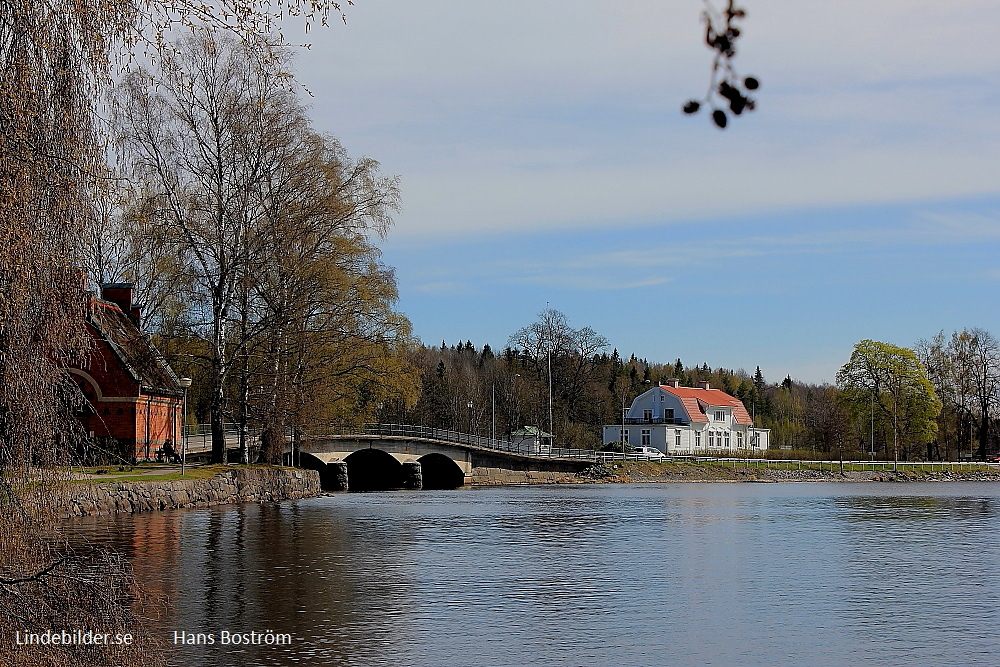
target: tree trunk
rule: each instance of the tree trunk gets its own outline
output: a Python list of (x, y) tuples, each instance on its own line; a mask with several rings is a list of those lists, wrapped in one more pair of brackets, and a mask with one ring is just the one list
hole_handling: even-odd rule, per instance
[(216, 463), (227, 464), (227, 453), (224, 424), (223, 409), (225, 399), (224, 392), (221, 382), (216, 378), (216, 387), (214, 388), (211, 407), (212, 458), (211, 459), (212, 463)]
[(989, 437), (989, 405), (987, 401), (981, 401), (981, 412), (978, 430), (979, 458), (984, 460), (987, 454)]
[(213, 389), (211, 407), (212, 455), (211, 462), (224, 464), (228, 463), (224, 424), (225, 404), (225, 392), (224, 381), (226, 367), (224, 357), (217, 356), (213, 364), (213, 375), (212, 379)]

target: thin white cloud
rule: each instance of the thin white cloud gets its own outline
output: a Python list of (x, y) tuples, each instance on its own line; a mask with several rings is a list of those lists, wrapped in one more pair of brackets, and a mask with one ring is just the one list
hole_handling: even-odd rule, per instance
[(447, 280), (427, 282), (416, 282), (411, 289), (416, 292), (427, 295), (451, 295), (466, 294), (470, 293), (470, 285), (467, 281)]
[(914, 231), (921, 234), (924, 238), (940, 244), (949, 244), (1000, 239), (1000, 210), (991, 213), (977, 212), (924, 212), (919, 214), (914, 224)]
[[(749, 227), (734, 223), (713, 225), (707, 229), (698, 223), (676, 228), (669, 235), (654, 239), (636, 230), (618, 246), (605, 250), (540, 253), (529, 251), (517, 256), (502, 255), (483, 261), (459, 261), (450, 267), (440, 265), (419, 271), (412, 289), (421, 294), (453, 295), (479, 292), (498, 286), (535, 285), (582, 292), (600, 292), (648, 288), (684, 279), (706, 267), (764, 256), (771, 264), (777, 258), (810, 255), (842, 256), (863, 248), (867, 252), (914, 247), (938, 247), (987, 242), (1000, 238), (1000, 215), (929, 212), (919, 212), (901, 221), (879, 226), (845, 220), (843, 224), (829, 223), (825, 226), (805, 226), (771, 225), (768, 233), (759, 233), (760, 225)], [(727, 284), (725, 289), (740, 291), (740, 285)]]
[(578, 256), (563, 263), (568, 268), (627, 265), (639, 267), (676, 268), (741, 257), (816, 254), (839, 254), (849, 249), (862, 247), (870, 250), (908, 246), (948, 246), (984, 242), (1000, 238), (1000, 214), (944, 213), (919, 212), (902, 222), (877, 226), (852, 224), (848, 221), (841, 225), (820, 227), (804, 227), (795, 231), (784, 230), (779, 233), (759, 234), (752, 231), (758, 227), (745, 229), (735, 224), (729, 224), (717, 234), (698, 239), (657, 243), (643, 243), (641, 247), (618, 249)]
[(396, 233), (405, 235), (494, 233), (501, 230), (518, 231), (606, 226), (624, 220), (670, 222), (728, 216), (748, 216), (787, 211), (842, 206), (856, 203), (873, 204), (992, 194), (1000, 190), (994, 175), (999, 155), (970, 149), (932, 155), (902, 147), (892, 151), (860, 151), (832, 156), (821, 150), (787, 159), (735, 155), (718, 157), (714, 169), (703, 161), (686, 165), (648, 166), (614, 166), (525, 172), (491, 169), (474, 172), (423, 173), (404, 181), (405, 215), (400, 218)]
[(619, 276), (613, 271), (605, 269), (593, 269), (587, 273), (574, 273), (555, 270), (532, 275), (512, 276), (508, 281), (515, 284), (542, 286), (581, 291), (594, 292), (602, 292), (641, 289), (663, 285), (672, 281), (669, 277), (655, 276), (636, 280), (633, 275)]
[(589, 0), (568, 5), (554, 0), (525, 0), (501, 5), (440, 0), (423, 3), (382, 0), (362, 3), (349, 9), (349, 24), (314, 34), (316, 46), (298, 60), (305, 81), (315, 94), (314, 113), (319, 126), (341, 136), (349, 150), (381, 159), (385, 172), (402, 175), (404, 203), (395, 234), (409, 236), (469, 234), (595, 226), (639, 220), (671, 221), (843, 205), (997, 193), (994, 175), (1000, 158), (1000, 135), (994, 129), (1000, 102), (991, 92), (1000, 69), (1000, 41), (974, 38), (1000, 31), (1000, 15), (992, 1), (839, 0), (837, 4), (818, 6), (796, 0), (772, 0), (750, 6), (737, 63), (761, 76), (760, 109), (721, 134), (704, 117), (684, 118), (677, 110), (685, 98), (703, 91), (711, 55), (700, 42), (700, 2), (639, 0), (611, 5)]

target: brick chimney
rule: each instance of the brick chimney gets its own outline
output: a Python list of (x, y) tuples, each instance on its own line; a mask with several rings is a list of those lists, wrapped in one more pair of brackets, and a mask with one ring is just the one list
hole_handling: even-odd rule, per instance
[(116, 304), (133, 322), (138, 328), (141, 314), (141, 305), (133, 303), (134, 291), (134, 285), (130, 283), (114, 283), (101, 285), (101, 298), (106, 301)]
[(710, 385), (708, 381), (700, 381), (697, 383), (699, 388), (706, 390), (710, 389)]
[(672, 387), (675, 388), (679, 387), (679, 379), (675, 378), (671, 378), (664, 381), (664, 386)]

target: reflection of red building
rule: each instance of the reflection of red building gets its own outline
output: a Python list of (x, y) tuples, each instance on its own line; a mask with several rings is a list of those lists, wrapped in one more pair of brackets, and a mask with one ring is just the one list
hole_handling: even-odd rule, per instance
[(138, 328), (140, 307), (133, 303), (133, 286), (129, 284), (102, 285), (101, 299), (92, 299), (89, 310), (87, 326), (94, 342), (89, 361), (83, 368), (70, 368), (93, 408), (81, 417), (85, 428), (94, 438), (115, 438), (120, 446), (119, 452), (128, 458), (153, 459), (163, 444), (179, 447), (183, 391), (174, 373)]

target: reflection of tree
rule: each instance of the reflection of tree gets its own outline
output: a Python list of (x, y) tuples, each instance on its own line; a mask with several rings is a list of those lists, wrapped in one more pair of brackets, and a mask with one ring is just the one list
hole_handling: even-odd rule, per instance
[(837, 516), (848, 522), (890, 522), (897, 525), (913, 522), (968, 522), (975, 522), (991, 520), (997, 516), (999, 508), (995, 499), (930, 495), (922, 496), (911, 495), (901, 496), (854, 496), (834, 498), (834, 505), (849, 512)]
[[(347, 520), (300, 504), (268, 505), (248, 504), (199, 510), (183, 510), (137, 515), (113, 522), (109, 531), (106, 517), (83, 521), (109, 546), (128, 556), (146, 597), (135, 602), (154, 627), (156, 635), (169, 638), (174, 630), (217, 633), (219, 629), (288, 632), (295, 636), (292, 647), (250, 647), (242, 663), (295, 661), (306, 651), (324, 655), (324, 664), (353, 664), (359, 655), (376, 656), (392, 653), (391, 629), (396, 618), (404, 628), (408, 605), (403, 591), (409, 583), (398, 578), (406, 571), (407, 536), (385, 530), (388, 524), (372, 517)], [(228, 666), (232, 656), (215, 647), (167, 647), (186, 664)]]

